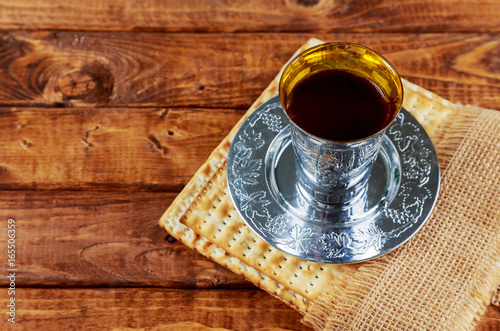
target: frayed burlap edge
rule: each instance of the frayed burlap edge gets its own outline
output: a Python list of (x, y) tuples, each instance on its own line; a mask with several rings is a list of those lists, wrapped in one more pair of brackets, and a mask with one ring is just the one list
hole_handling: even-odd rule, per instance
[[(408, 243), (392, 253), (366, 263), (343, 282), (333, 284), (313, 303), (303, 321), (318, 330), (473, 330), (484, 313), (500, 281), (500, 243), (499, 196), (497, 192), (500, 185), (500, 112), (465, 106), (462, 111), (458, 112), (438, 134), (436, 147), (443, 171), (442, 190), (435, 211), (423, 229)], [(462, 237), (460, 235), (472, 230), (481, 232), (485, 238), (478, 237), (474, 232)], [(457, 188), (459, 176), (461, 181), (469, 184)], [(449, 242), (449, 246), (442, 246)]]

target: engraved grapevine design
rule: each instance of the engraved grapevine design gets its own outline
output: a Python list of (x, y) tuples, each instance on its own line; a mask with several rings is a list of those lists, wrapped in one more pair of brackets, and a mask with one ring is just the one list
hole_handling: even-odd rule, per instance
[(351, 233), (344, 231), (338, 233), (334, 232), (328, 234), (324, 234), (321, 239), (321, 243), (324, 251), (327, 252), (328, 258), (341, 258), (347, 255), (357, 255), (366, 253), (371, 247), (377, 250), (381, 250), (387, 240), (386, 234), (379, 227), (372, 223), (368, 227), (360, 229), (358, 231)]
[(405, 231), (418, 221), (422, 215), (424, 205), (427, 199), (431, 198), (430, 190), (424, 185), (428, 183), (430, 173), (432, 169), (429, 157), (431, 152), (428, 148), (423, 147), (417, 134), (420, 130), (416, 125), (404, 121), (404, 116), (402, 112), (397, 117), (395, 125), (390, 127), (387, 134), (390, 135), (398, 150), (403, 154), (402, 160), (403, 176), (408, 180), (401, 185), (399, 195), (403, 197), (402, 204), (399, 209), (391, 208), (387, 208), (383, 211), (386, 217), (401, 226), (391, 233), (391, 237), (396, 237)]
[(267, 126), (269, 130), (276, 133), (281, 131), (283, 127), (283, 122), (281, 118), (278, 114), (272, 112), (273, 109), (279, 108), (282, 106), (278, 103), (272, 103), (274, 104), (267, 105), (262, 109), (258, 111), (256, 116), (249, 122), (250, 126), (254, 127), (256, 123), (260, 120)]
[(302, 227), (296, 224), (289, 230), (289, 235), (287, 239), (277, 239), (278, 243), (285, 246), (289, 246), (293, 250), (305, 253), (310, 253), (310, 249), (311, 247), (310, 242), (317, 239), (318, 235), (313, 232), (311, 228)]
[(282, 234), (285, 230), (286, 223), (288, 222), (288, 218), (286, 214), (281, 214), (277, 216), (269, 219), (269, 220), (265, 222), (264, 227), (265, 225), (265, 231), (276, 235), (277, 234)]
[(250, 118), (249, 125), (244, 129), (243, 133), (238, 136), (238, 140), (234, 142), (236, 153), (231, 169), (235, 178), (234, 183), (234, 189), (235, 195), (240, 203), (240, 209), (250, 220), (255, 221), (259, 219), (264, 219), (267, 223), (266, 229), (273, 233), (279, 233), (283, 231), (287, 219), (284, 214), (273, 218), (270, 217), (270, 213), (267, 207), (272, 203), (267, 198), (267, 192), (263, 190), (252, 191), (249, 187), (257, 185), (263, 176), (262, 171), (263, 160), (253, 158), (255, 151), (259, 150), (265, 145), (265, 141), (262, 137), (262, 132), (257, 132), (254, 128), (258, 121), (262, 121), (267, 126), (270, 131), (277, 132), (281, 131), (283, 123), (280, 116), (270, 112), (271, 109), (279, 107), (279, 103), (274, 103), (266, 106), (253, 117)]

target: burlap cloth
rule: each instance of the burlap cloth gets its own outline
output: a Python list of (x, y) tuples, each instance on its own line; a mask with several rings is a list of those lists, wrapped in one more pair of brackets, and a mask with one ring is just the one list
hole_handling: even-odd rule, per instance
[[(424, 227), (407, 243), (393, 252), (373, 260), (343, 267), (305, 262), (277, 251), (263, 242), (243, 224), (228, 197), (225, 179), (225, 162), (229, 145), (237, 130), (249, 113), (276, 93), (278, 76), (205, 163), (161, 218), (160, 223), (170, 234), (201, 253), (236, 272), (304, 314), (303, 322), (319, 330), (473, 330), (489, 304), (498, 304), (500, 293), (500, 112), (451, 103), (405, 80), (405, 107), (423, 124), (435, 144), (442, 170), (441, 189), (436, 207)], [(314, 39), (308, 41), (301, 49), (322, 42)]]

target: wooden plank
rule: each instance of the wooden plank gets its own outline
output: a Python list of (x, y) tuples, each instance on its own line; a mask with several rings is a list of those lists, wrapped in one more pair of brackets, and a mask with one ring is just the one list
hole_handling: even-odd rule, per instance
[[(185, 288), (204, 288), (253, 287), (250, 283), (180, 243), (167, 241), (167, 233), (158, 226), (158, 220), (174, 198), (176, 194), (163, 193), (57, 192), (16, 192), (2, 191), (0, 195), (0, 229), (7, 229), (7, 220), (14, 219), (16, 233), (15, 244), (16, 284), (21, 287), (30, 286), (69, 286), (78, 287), (101, 286), (143, 286)], [(5, 286), (9, 283), (6, 277), (8, 259), (6, 255), (0, 261), (0, 286)], [(0, 251), (7, 252), (7, 231), (0, 231)]]
[(213, 150), (227, 134), (242, 115), (241, 111), (217, 109), (115, 108), (58, 109), (12, 108), (0, 108), (0, 149), (2, 153), (0, 160), (0, 189), (15, 189), (60, 190), (179, 191), (188, 181)]
[(149, 0), (141, 1), (106, 1), (88, 0), (76, 1), (47, 0), (42, 2), (35, 0), (3, 0), (0, 9), (0, 29), (33, 29), (98, 30), (131, 30), (227, 32), (288, 31), (296, 32), (355, 31), (479, 31), (487, 32), (500, 31), (500, 4), (495, 0), (484, 0), (479, 3), (474, 0), (412, 0), (408, 1), (382, 0), (349, 1), (309, 0), (275, 1), (258, 0), (246, 1), (239, 0), (207, 1), (186, 0), (162, 1)]
[(11, 326), (7, 319), (7, 305), (9, 297), (5, 294), (0, 294), (0, 327), (3, 331), (8, 327), (13, 330), (21, 329), (26, 330), (65, 330), (77, 328), (83, 330), (139, 329), (156, 330), (310, 330), (300, 323), (301, 315), (265, 292), (258, 289), (222, 290), (122, 289), (37, 289), (21, 288), (16, 290), (16, 324)]
[(486, 312), (481, 319), (476, 331), (496, 331), (500, 330), (500, 307), (496, 307), (491, 305), (489, 307), (488, 305)]
[(500, 51), (500, 42), (497, 34), (404, 34), (386, 33), (286, 34), (205, 34), (58, 32), (11, 32), (0, 32), (0, 106), (98, 107), (199, 107), (245, 109), (255, 100), (297, 48), (309, 38), (315, 36), (327, 41), (350, 41), (367, 45), (382, 53), (391, 61), (404, 77), (454, 102), (469, 103), (488, 108), (500, 108), (500, 64), (496, 59)]
[[(0, 289), (4, 293), (0, 294), (0, 329), (5, 330), (31, 330), (40, 329), (65, 330), (77, 327), (82, 330), (95, 329), (125, 329), (130, 328), (148, 330), (310, 330), (300, 323), (301, 315), (263, 291), (255, 289), (223, 290), (183, 290), (161, 289), (127, 289), (119, 288), (97, 289), (47, 289), (17, 288), (15, 293), (16, 305), (15, 325), (8, 322), (7, 305), (10, 298), (6, 289)], [(500, 322), (500, 312), (497, 307), (489, 306), (476, 331), (496, 331)]]
[[(16, 220), (16, 279), (17, 325), (27, 329), (50, 326), (66, 330), (68, 323), (77, 323), (89, 328), (98, 325), (104, 329), (115, 327), (153, 327), (189, 328), (197, 326), (220, 327), (232, 329), (250, 329), (259, 326), (291, 328), (300, 324), (282, 324), (292, 317), (296, 322), (300, 316), (283, 304), (259, 290), (253, 290), (251, 285), (235, 275), (179, 243), (165, 242), (166, 234), (156, 226), (157, 219), (172, 200), (174, 194), (148, 193), (128, 193), (118, 194), (82, 192), (1, 192), (0, 227), (6, 228), (6, 220), (11, 218)], [(500, 318), (498, 308), (490, 306), (478, 330), (495, 330)], [(120, 289), (106, 288), (112, 286), (144, 286), (182, 288), (198, 287), (221, 289), (208, 291), (177, 291), (161, 289)], [(5, 274), (1, 278), (0, 313), (5, 316), (6, 302), (9, 298)], [(57, 287), (98, 286), (102, 289), (34, 289), (27, 286)], [(5, 234), (1, 233), (0, 250), (5, 251)], [(134, 324), (122, 324), (124, 313)], [(8, 267), (2, 262), (0, 269), (5, 271)], [(226, 289), (232, 287), (251, 288), (235, 290)], [(267, 317), (260, 316), (265, 311)]]

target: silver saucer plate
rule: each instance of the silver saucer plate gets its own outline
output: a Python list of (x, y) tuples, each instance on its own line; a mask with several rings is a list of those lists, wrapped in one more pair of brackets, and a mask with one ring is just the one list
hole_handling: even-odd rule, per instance
[(411, 114), (403, 108), (385, 134), (379, 154), (370, 176), (367, 193), (367, 204), (363, 217), (342, 225), (329, 224), (310, 217), (306, 217), (297, 209), (296, 174), (296, 165), (290, 138), (289, 120), (284, 113), (278, 98), (274, 97), (255, 110), (243, 124), (235, 136), (229, 151), (227, 166), (227, 176), (229, 191), (234, 205), (245, 222), (258, 236), (271, 245), (285, 252), (306, 260), (327, 263), (350, 263), (362, 261), (382, 255), (398, 247), (412, 237), (422, 226), (430, 215), (438, 196), (440, 181), (440, 167), (433, 144), (423, 128)]

